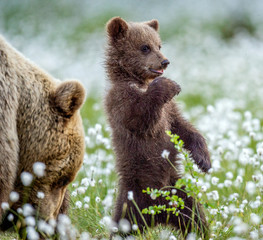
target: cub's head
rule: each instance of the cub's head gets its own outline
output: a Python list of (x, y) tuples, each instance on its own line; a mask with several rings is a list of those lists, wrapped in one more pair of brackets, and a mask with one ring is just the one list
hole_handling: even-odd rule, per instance
[(124, 21), (121, 17), (114, 17), (107, 23), (108, 41), (109, 46), (108, 51), (108, 61), (111, 66), (119, 67), (130, 75), (135, 77), (138, 80), (143, 82), (148, 79), (152, 79), (163, 74), (164, 69), (168, 66), (169, 62), (161, 52), (161, 40), (158, 33), (159, 25), (157, 20), (152, 20), (148, 22), (137, 23)]
[[(141, 23), (127, 22), (119, 17), (114, 17), (107, 23), (108, 43), (107, 60), (108, 72), (115, 72), (118, 67), (129, 75), (134, 77), (138, 80), (143, 82), (149, 79), (153, 79), (158, 76), (162, 75), (169, 63), (168, 59), (161, 53), (161, 41), (158, 32), (159, 25), (157, 20), (153, 20)], [(109, 69), (113, 67), (113, 70)]]

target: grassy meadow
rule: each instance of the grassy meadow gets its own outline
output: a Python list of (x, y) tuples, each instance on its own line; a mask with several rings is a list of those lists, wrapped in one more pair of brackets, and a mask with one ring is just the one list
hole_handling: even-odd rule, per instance
[[(81, 111), (85, 128), (86, 152), (83, 165), (75, 181), (70, 185), (71, 205), (68, 219), (60, 219), (61, 223), (58, 228), (62, 240), (109, 239), (110, 229), (119, 227), (110, 220), (117, 192), (117, 176), (114, 169), (114, 156), (111, 145), (110, 132), (103, 109), (103, 98), (108, 86), (107, 79), (104, 70), (104, 51), (106, 39), (105, 24), (112, 16), (120, 16), (129, 21), (144, 21), (158, 18), (160, 25), (160, 34), (163, 41), (163, 54), (172, 62), (163, 74), (181, 85), (182, 91), (176, 99), (182, 109), (183, 115), (193, 123), (203, 134), (207, 140), (213, 168), (209, 174), (198, 173), (198, 181), (196, 185), (201, 189), (199, 195), (205, 204), (205, 211), (211, 230), (210, 239), (252, 240), (263, 239), (263, 82), (263, 2), (259, 0), (252, 1), (246, 0), (220, 1), (168, 0), (163, 2), (154, 0), (140, 1), (103, 0), (99, 1), (58, 1), (10, 0), (0, 2), (0, 33), (27, 57), (59, 79), (79, 79), (84, 85), (87, 91), (87, 99)], [(159, 226), (145, 232), (143, 235), (131, 236), (126, 239), (156, 239), (169, 240), (182, 239), (178, 231), (164, 226)], [(17, 240), (17, 232), (0, 232), (0, 240)], [(191, 240), (200, 238), (193, 233), (186, 239)], [(190, 174), (186, 171), (185, 178), (193, 180)], [(33, 234), (28, 234), (29, 239), (36, 239)]]

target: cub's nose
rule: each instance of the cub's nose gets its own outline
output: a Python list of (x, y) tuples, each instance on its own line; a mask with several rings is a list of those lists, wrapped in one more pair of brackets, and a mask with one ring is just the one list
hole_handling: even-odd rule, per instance
[(161, 62), (162, 67), (165, 68), (169, 65), (167, 64), (171, 64), (170, 63), (168, 59), (165, 59), (165, 60)]

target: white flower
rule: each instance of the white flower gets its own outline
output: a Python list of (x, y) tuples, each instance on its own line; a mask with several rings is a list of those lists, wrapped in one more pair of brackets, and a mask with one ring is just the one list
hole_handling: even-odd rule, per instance
[(88, 135), (95, 136), (97, 134), (95, 129), (93, 128), (89, 128), (88, 131)]
[(189, 233), (186, 238), (186, 240), (196, 240), (197, 238), (195, 233)]
[(31, 205), (27, 203), (28, 204), (24, 204), (23, 207), (23, 214), (25, 217), (30, 216), (32, 216), (34, 214), (35, 210), (32, 206), (33, 205)]
[(43, 177), (45, 174), (46, 165), (42, 162), (35, 162), (33, 165), (33, 172), (34, 172), (36, 176), (41, 177)]
[(261, 202), (259, 200), (255, 200), (257, 201), (251, 202), (249, 203), (250, 207), (254, 209), (256, 209), (261, 206)]
[(254, 213), (251, 213), (250, 216), (250, 221), (251, 221), (253, 225), (258, 225), (261, 221), (261, 217)]
[(27, 236), (28, 240), (39, 240), (39, 235), (34, 228), (35, 227), (29, 226), (26, 228), (27, 234)]
[(167, 150), (163, 150), (162, 155), (161, 153), (162, 158), (163, 158), (167, 159), (169, 156), (170, 152)]
[(84, 202), (89, 203), (90, 202), (90, 198), (91, 197), (87, 196), (85, 197), (84, 198)]
[(23, 212), (22, 208), (18, 208), (17, 211), (18, 214), (22, 215), (23, 213)]
[(71, 196), (76, 197), (77, 196), (77, 192), (75, 191), (74, 190), (71, 194)]
[(216, 228), (218, 228), (222, 227), (222, 223), (220, 222), (216, 222)]
[(226, 174), (226, 178), (231, 179), (233, 178), (233, 173), (231, 172), (227, 172)]
[(236, 225), (233, 229), (234, 232), (239, 235), (241, 234), (245, 234), (248, 230), (249, 228), (247, 224), (242, 222), (242, 221), (238, 224), (236, 224)]
[(100, 222), (100, 224), (104, 225), (105, 226), (109, 229), (111, 229), (113, 225), (114, 226), (116, 224), (112, 219), (110, 216), (104, 216)]
[(25, 221), (27, 226), (31, 226), (34, 227), (36, 223), (35, 218), (31, 216), (29, 216), (25, 218)]
[(95, 129), (97, 133), (101, 132), (102, 129), (102, 125), (98, 123), (96, 123), (94, 129), (95, 127)]
[(210, 214), (212, 215), (216, 215), (218, 212), (218, 210), (216, 209), (210, 209)]
[(252, 179), (254, 182), (258, 182), (260, 178), (260, 176), (256, 175), (252, 175)]
[(78, 201), (75, 203), (76, 207), (80, 209), (82, 206), (82, 202), (80, 201)]
[(42, 199), (44, 199), (45, 195), (44, 192), (39, 191), (38, 193), (37, 191), (37, 198)]
[(150, 195), (151, 199), (155, 200), (157, 197), (155, 193), (153, 191)]
[(174, 196), (177, 192), (177, 190), (176, 189), (172, 189), (171, 192)]
[(210, 105), (207, 106), (207, 110), (209, 113), (213, 113), (215, 109), (214, 110), (214, 106)]
[(126, 219), (121, 219), (119, 222), (119, 230), (122, 232), (126, 233), (130, 232), (131, 228), (130, 222)]
[(250, 234), (251, 239), (252, 239), (255, 240), (253, 239), (258, 240), (259, 239), (259, 235), (257, 230), (253, 230), (255, 231), (251, 231)]
[(49, 219), (48, 223), (51, 227), (55, 228), (57, 224), (57, 221), (55, 219), (51, 218), (52, 219)]
[(238, 175), (236, 179), (236, 183), (239, 184), (243, 182), (243, 180), (242, 176)]
[(1, 207), (4, 211), (9, 209), (9, 204), (6, 202), (2, 202), (1, 205)]
[(11, 213), (10, 213), (7, 218), (8, 220), (8, 221), (12, 222), (14, 219), (14, 215)]
[(91, 179), (90, 182), (90, 186), (93, 187), (95, 186), (96, 182), (94, 179)]
[(254, 194), (256, 190), (256, 186), (254, 182), (250, 181), (249, 180), (246, 184), (246, 190), (249, 195), (253, 195)]
[(112, 233), (113, 231), (114, 233), (118, 232), (118, 227), (112, 227), (111, 231), (112, 229)]
[(86, 191), (86, 187), (80, 187), (78, 188), (77, 189), (77, 193), (80, 194), (84, 194)]
[(159, 239), (162, 240), (167, 240), (168, 238), (171, 234), (172, 233), (168, 230), (161, 230), (160, 234), (159, 235)]
[(18, 201), (19, 199), (19, 194), (17, 192), (13, 191), (12, 191), (9, 196), (10, 200), (14, 203)]
[(134, 199), (133, 194), (133, 192), (132, 191), (128, 191), (128, 200), (133, 200)]
[(87, 232), (82, 232), (80, 236), (80, 240), (87, 240), (91, 239), (90, 234)]
[(55, 231), (55, 229), (54, 229), (56, 225), (56, 223), (54, 227), (52, 224), (49, 224), (50, 222), (50, 220), (48, 224), (47, 222), (46, 221), (40, 219), (37, 223), (38, 229), (40, 231), (47, 234), (48, 235), (53, 235)]
[(27, 172), (22, 172), (20, 178), (21, 176), (21, 180), (24, 186), (28, 186), (32, 183), (33, 177), (31, 173)]
[(246, 111), (245, 110), (244, 115), (246, 119), (247, 120), (251, 120), (252, 118), (252, 113), (250, 111)]
[(81, 185), (85, 185), (83, 186), (87, 187), (89, 186), (89, 179), (87, 178), (83, 178), (81, 181)]
[(58, 219), (58, 224), (61, 224), (65, 226), (69, 226), (71, 224), (71, 220), (70, 219), (67, 215), (63, 214), (59, 214)]
[(225, 187), (230, 187), (232, 185), (232, 181), (230, 180), (225, 180), (224, 183)]
[(205, 192), (207, 191), (207, 188), (204, 184), (201, 188), (202, 191)]
[(101, 200), (100, 197), (97, 196), (95, 199), (95, 200), (98, 204)]
[(169, 240), (177, 240), (177, 238), (173, 235), (169, 237)]
[(219, 200), (219, 196), (218, 191), (215, 190), (211, 192), (212, 194), (213, 201), (214, 200), (216, 201)]
[(212, 177), (211, 182), (213, 185), (217, 185), (219, 181), (219, 178), (215, 177)]
[(72, 187), (75, 188), (78, 186), (78, 183), (76, 182), (72, 184)]
[(106, 208), (108, 209), (109, 208), (113, 205), (113, 196), (109, 194), (108, 194), (102, 202), (102, 203), (105, 207)]
[(259, 148), (257, 148), (257, 152), (258, 156), (262, 157), (263, 155), (263, 147), (262, 146)]
[(85, 208), (83, 209), (88, 209), (89, 208), (89, 204), (85, 203), (83, 207)]
[(132, 230), (135, 231), (139, 230), (138, 229), (138, 226), (135, 224), (132, 225)]
[(242, 202), (243, 204), (247, 204), (248, 202), (247, 198), (246, 200), (245, 198)]

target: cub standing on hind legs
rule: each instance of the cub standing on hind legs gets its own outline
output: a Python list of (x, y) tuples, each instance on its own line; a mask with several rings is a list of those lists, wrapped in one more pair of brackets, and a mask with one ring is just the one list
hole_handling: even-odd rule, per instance
[[(124, 217), (134, 224), (134, 216), (140, 229), (144, 228), (144, 222), (132, 202), (127, 199), (128, 192), (132, 191), (135, 200), (141, 210), (151, 205), (169, 205), (166, 200), (158, 198), (154, 200), (148, 195), (142, 193), (143, 189), (149, 188), (159, 189), (165, 186), (173, 186), (178, 179), (182, 177), (175, 169), (161, 156), (164, 149), (170, 152), (169, 158), (176, 168), (181, 163), (177, 157), (178, 153), (171, 142), (165, 131), (169, 130), (174, 134), (178, 134), (185, 144), (185, 148), (189, 150), (194, 160), (203, 171), (207, 172), (211, 167), (210, 159), (205, 140), (195, 128), (181, 116), (176, 104), (172, 99), (180, 92), (180, 86), (173, 81), (164, 77), (160, 77), (169, 62), (160, 51), (161, 41), (158, 32), (158, 20), (139, 23), (127, 22), (117, 16), (107, 23), (108, 45), (106, 52), (106, 69), (111, 85), (105, 100), (105, 106), (112, 132), (112, 141), (116, 157), (116, 168), (119, 175), (119, 191), (115, 208), (115, 214), (113, 219), (117, 222)], [(200, 235), (208, 237), (208, 226), (201, 205), (182, 191), (177, 190), (177, 195), (185, 201), (185, 208), (181, 210), (179, 216), (171, 215), (168, 223), (181, 230), (184, 236), (192, 230), (193, 222)], [(155, 216), (155, 224), (167, 222), (167, 213), (162, 213)], [(151, 216), (144, 215), (147, 224), (151, 226)], [(193, 210), (196, 218), (192, 219)]]

